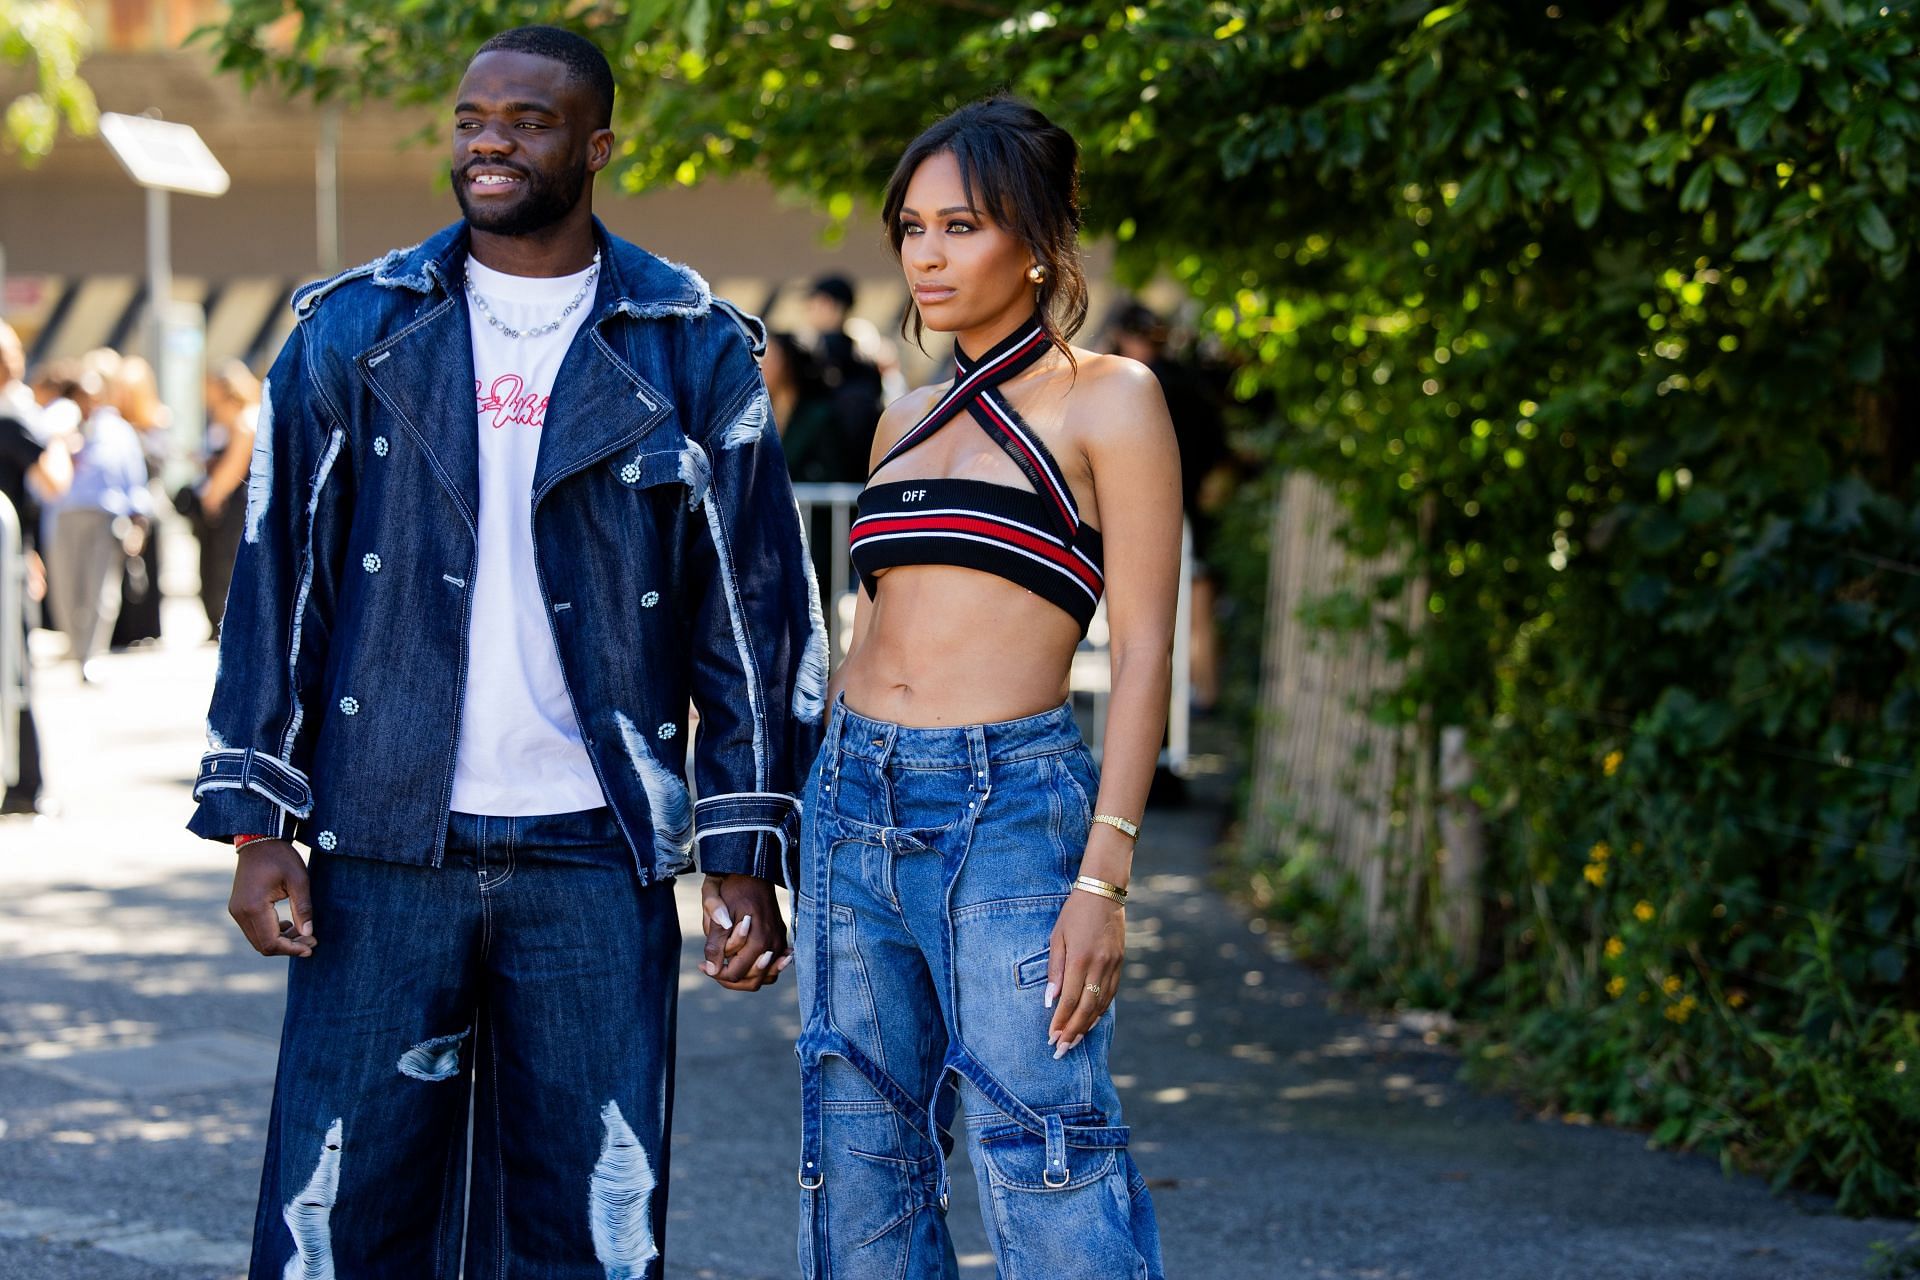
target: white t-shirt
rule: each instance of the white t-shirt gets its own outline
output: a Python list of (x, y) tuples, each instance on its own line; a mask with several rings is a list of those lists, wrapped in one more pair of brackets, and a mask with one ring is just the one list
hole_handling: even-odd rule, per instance
[[(469, 294), (468, 305), (476, 383), (479, 492), (477, 561), (468, 636), (468, 665), (451, 803), (453, 811), (494, 816), (524, 816), (588, 810), (606, 804), (570, 704), (535, 569), (531, 493), (546, 410), (565, 353), (592, 307), (589, 297), (556, 330), (537, 337), (510, 338), (492, 325)], [(563, 277), (521, 277), (504, 274), (470, 259), (473, 285), (497, 318), (522, 333), (552, 322), (581, 290), (589, 272)]]

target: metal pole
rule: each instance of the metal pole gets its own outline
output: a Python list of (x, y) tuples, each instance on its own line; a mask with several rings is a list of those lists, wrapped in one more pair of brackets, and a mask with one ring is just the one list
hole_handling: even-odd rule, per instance
[(339, 192), (339, 145), (341, 125), (340, 107), (336, 103), (322, 110), (319, 137), (316, 149), (316, 220), (319, 267), (322, 275), (331, 276), (341, 271), (341, 246)]
[(150, 324), (149, 340), (150, 358), (157, 375), (165, 360), (165, 329), (173, 292), (173, 284), (170, 258), (169, 195), (164, 189), (147, 187), (148, 312)]

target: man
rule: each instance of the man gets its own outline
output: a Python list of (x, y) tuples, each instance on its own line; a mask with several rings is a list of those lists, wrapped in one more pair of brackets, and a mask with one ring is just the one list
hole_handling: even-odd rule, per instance
[(862, 354), (847, 330), (845, 325), (855, 303), (853, 284), (843, 276), (829, 274), (816, 280), (807, 298), (807, 321), (817, 334), (815, 355), (822, 382), (827, 391), (839, 431), (839, 454), (852, 463), (851, 469), (833, 478), (845, 481), (863, 481), (866, 477), (865, 463), (871, 447), (873, 433), (884, 407), (882, 376), (877, 366)]
[[(25, 561), (25, 589), (19, 622), (24, 633), (32, 627), (33, 602), (45, 598), (45, 566), (39, 554), (40, 502), (60, 498), (72, 480), (72, 467), (64, 441), (46, 437), (34, 394), (24, 381), (26, 366), (23, 346), (12, 327), (0, 321), (0, 496), (13, 508)], [(12, 778), (0, 777), (5, 793), (0, 796), (0, 815), (33, 815), (41, 811), (43, 780), (36, 727), (31, 708), (31, 673), (23, 642), (19, 672), (21, 700), (15, 727), (15, 767)], [(8, 572), (10, 567), (0, 563), (0, 572)]]
[[(747, 991), (775, 980), (788, 946), (772, 888), (794, 843), (798, 790), (822, 712), (826, 641), (754, 355), (763, 330), (711, 295), (700, 278), (610, 236), (591, 215), (591, 180), (611, 157), (612, 73), (591, 43), (550, 27), (497, 35), (469, 63), (452, 116), (452, 181), (465, 218), (432, 239), (299, 293), (297, 325), (265, 385), (192, 829), (242, 843), (229, 911), (261, 953), (293, 957), (251, 1275), (436, 1278), (464, 1274), (656, 1278), (662, 1271), (678, 933), (670, 879), (701, 862), (708, 930), (705, 971)], [(689, 695), (700, 711), (692, 795), (685, 782)]]

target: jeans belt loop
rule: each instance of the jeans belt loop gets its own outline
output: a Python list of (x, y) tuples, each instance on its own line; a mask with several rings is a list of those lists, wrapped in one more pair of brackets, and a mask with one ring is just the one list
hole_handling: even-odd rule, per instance
[(1045, 1154), (1046, 1164), (1043, 1173), (1043, 1182), (1050, 1188), (1061, 1188), (1066, 1186), (1071, 1179), (1066, 1160), (1065, 1125), (1058, 1114), (1049, 1114), (1044, 1117), (1045, 1133)]

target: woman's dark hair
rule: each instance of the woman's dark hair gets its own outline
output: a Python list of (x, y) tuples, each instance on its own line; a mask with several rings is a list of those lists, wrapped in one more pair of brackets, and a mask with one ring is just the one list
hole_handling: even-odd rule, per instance
[[(908, 185), (921, 164), (937, 154), (952, 154), (957, 162), (968, 201), (1025, 244), (1048, 275), (1037, 291), (1042, 321), (1055, 345), (1072, 360), (1067, 341), (1082, 327), (1088, 312), (1088, 289), (1079, 253), (1078, 147), (1071, 135), (1033, 106), (1010, 95), (996, 95), (965, 105), (932, 125), (907, 147), (887, 184), (883, 208), (887, 235), (897, 258), (906, 232), (900, 220)], [(924, 325), (917, 307), (910, 307), (901, 329), (920, 346)]]

